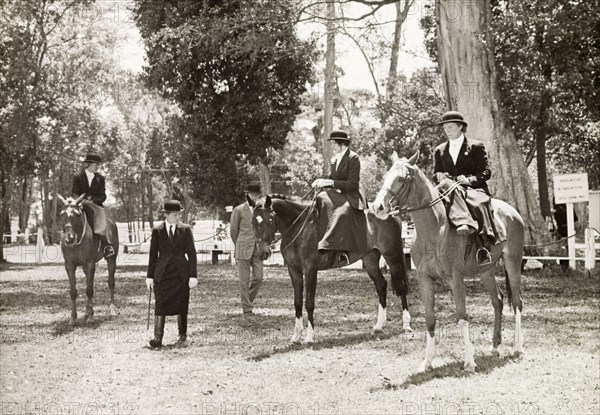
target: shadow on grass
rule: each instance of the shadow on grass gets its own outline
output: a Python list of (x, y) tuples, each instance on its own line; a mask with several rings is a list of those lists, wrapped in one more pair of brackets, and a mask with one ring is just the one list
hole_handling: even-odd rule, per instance
[(391, 338), (398, 335), (398, 333), (385, 332), (376, 334), (371, 332), (372, 333), (362, 333), (349, 335), (340, 337), (320, 339), (318, 342), (310, 344), (302, 343), (295, 344), (295, 343), (288, 344), (287, 346), (275, 348), (272, 351), (260, 353), (254, 356), (247, 358), (248, 361), (258, 362), (272, 357), (276, 355), (307, 349), (315, 350), (332, 349), (337, 347), (341, 347), (358, 344), (374, 340), (383, 340)]
[(52, 335), (56, 337), (61, 336), (68, 335), (74, 331), (75, 327), (79, 327), (89, 329), (98, 329), (104, 323), (109, 321), (115, 317), (100, 317), (94, 316), (94, 322), (89, 322), (83, 317), (78, 317), (75, 323), (75, 326), (71, 326), (70, 319), (62, 319), (55, 322), (52, 326)]
[(384, 378), (381, 386), (370, 388), (370, 392), (405, 389), (411, 386), (419, 386), (435, 379), (454, 378), (464, 378), (481, 374), (488, 374), (497, 368), (502, 367), (512, 362), (520, 361), (521, 357), (514, 355), (502, 356), (487, 355), (474, 358), (477, 368), (475, 373), (470, 373), (464, 370), (462, 362), (455, 361), (433, 369), (411, 375), (402, 384), (393, 384), (386, 378)]

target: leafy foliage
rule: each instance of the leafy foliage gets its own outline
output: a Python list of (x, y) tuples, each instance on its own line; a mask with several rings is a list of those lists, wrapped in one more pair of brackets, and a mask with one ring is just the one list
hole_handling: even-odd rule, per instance
[(281, 148), (298, 112), (302, 94), (312, 75), (312, 63), (316, 55), (313, 42), (299, 41), (291, 23), (295, 15), (296, 1), (266, 0), (257, 1), (241, 0), (161, 3), (150, 0), (137, 0), (135, 10), (135, 18), (145, 43), (149, 64), (146, 70), (148, 84), (179, 104), (184, 113), (171, 133), (171, 138), (177, 143), (181, 169), (177, 172), (186, 177), (200, 202), (209, 206), (224, 206), (234, 201), (244, 178), (238, 171), (239, 164), (267, 161), (268, 148)]

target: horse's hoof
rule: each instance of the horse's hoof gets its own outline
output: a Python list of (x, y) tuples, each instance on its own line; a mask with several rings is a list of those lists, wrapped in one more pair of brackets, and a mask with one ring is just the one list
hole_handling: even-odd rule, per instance
[(306, 337), (303, 342), (305, 344), (312, 344), (316, 341), (313, 340), (315, 339), (311, 337)]
[(524, 354), (524, 351), (522, 350), (515, 350), (514, 353), (514, 357), (518, 358), (522, 358)]
[(384, 334), (383, 328), (381, 328), (373, 327), (372, 335), (376, 336)]
[(499, 349), (496, 347), (491, 347), (490, 351), (491, 355), (495, 357), (499, 357), (500, 355)]
[(409, 325), (404, 325), (403, 328), (404, 332), (408, 333), (412, 333), (413, 331), (412, 327)]
[(113, 304), (112, 303), (109, 307), (108, 312), (109, 319), (111, 317), (117, 316), (118, 314), (118, 308)]
[(93, 323), (94, 321), (94, 316), (92, 315), (85, 315), (84, 317), (84, 321), (87, 323)]
[(418, 372), (423, 373), (433, 369), (433, 367), (431, 363), (423, 362), (419, 365)]
[(290, 343), (293, 344), (299, 344), (301, 343), (300, 338), (300, 337), (295, 335), (290, 339)]
[(76, 324), (76, 318), (71, 318), (69, 321), (69, 325), (72, 329)]
[(473, 362), (466, 363), (465, 361), (463, 368), (466, 372), (473, 373), (475, 373), (476, 367), (477, 367), (475, 363)]

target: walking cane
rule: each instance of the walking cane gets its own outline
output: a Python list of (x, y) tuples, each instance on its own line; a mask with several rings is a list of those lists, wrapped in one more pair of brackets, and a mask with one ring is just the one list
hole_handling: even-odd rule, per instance
[(149, 292), (148, 308), (147, 317), (147, 330), (149, 330), (150, 322), (150, 317), (151, 303), (152, 289), (150, 289)]

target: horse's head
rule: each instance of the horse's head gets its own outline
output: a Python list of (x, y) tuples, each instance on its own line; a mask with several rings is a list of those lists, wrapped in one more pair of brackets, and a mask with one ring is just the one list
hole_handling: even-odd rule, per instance
[(395, 150), (391, 157), (393, 164), (389, 171), (384, 175), (383, 182), (381, 189), (378, 193), (372, 205), (372, 209), (376, 215), (381, 218), (385, 218), (395, 206), (401, 206), (405, 204), (409, 195), (414, 176), (415, 164), (419, 156), (418, 150), (410, 159), (399, 158)]
[(81, 240), (84, 231), (85, 223), (84, 213), (80, 204), (82, 197), (80, 197), (76, 200), (71, 198), (65, 199), (59, 195), (59, 198), (65, 207), (60, 213), (60, 220), (63, 232), (63, 244), (66, 246), (72, 246), (78, 243), (78, 240)]
[(270, 247), (275, 237), (276, 228), (275, 213), (272, 209), (272, 202), (270, 196), (266, 196), (264, 202), (251, 202), (251, 198), (248, 198), (250, 204), (254, 209), (252, 220), (252, 223), (255, 235), (257, 253), (261, 259), (266, 260), (271, 255), (271, 251)]

